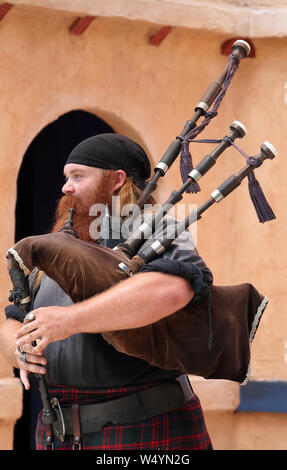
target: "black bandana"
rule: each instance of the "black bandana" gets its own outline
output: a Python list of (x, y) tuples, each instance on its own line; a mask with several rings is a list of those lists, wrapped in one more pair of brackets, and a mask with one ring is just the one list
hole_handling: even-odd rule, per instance
[(110, 133), (105, 133), (90, 137), (81, 142), (73, 149), (66, 162), (66, 164), (72, 163), (105, 169), (121, 169), (127, 172), (127, 176), (132, 176), (135, 174), (142, 180), (148, 179), (150, 175), (150, 163), (146, 153), (140, 145), (123, 135)]

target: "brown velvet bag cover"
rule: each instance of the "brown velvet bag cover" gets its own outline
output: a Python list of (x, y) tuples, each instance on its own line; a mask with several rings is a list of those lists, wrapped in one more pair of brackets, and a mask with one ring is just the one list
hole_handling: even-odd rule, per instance
[(165, 369), (173, 369), (190, 374), (212, 379), (223, 379), (235, 381), (242, 383), (246, 380), (249, 370), (251, 344), (257, 329), (262, 314), (267, 304), (267, 300), (250, 283), (232, 286), (211, 286), (211, 306), (212, 332), (213, 336), (210, 351), (208, 347), (209, 331), (208, 308), (208, 302), (207, 298), (199, 304), (181, 310), (153, 324), (137, 329), (105, 333), (103, 337), (119, 351), (145, 360), (152, 365)]
[[(208, 298), (196, 305), (190, 306), (150, 325), (141, 328), (103, 333), (104, 339), (119, 351), (142, 359), (155, 366), (165, 369), (171, 369), (207, 378), (232, 380), (242, 383), (248, 375), (250, 359), (250, 347), (263, 312), (268, 301), (250, 284), (246, 283), (234, 286), (211, 286), (210, 305)], [(134, 272), (138, 271), (144, 262), (138, 257), (131, 259), (121, 250), (115, 250), (79, 240), (74, 235), (72, 229), (56, 233), (25, 238), (19, 242), (8, 252), (27, 275), (36, 267), (44, 272), (51, 278), (76, 302), (86, 299), (103, 291), (127, 278), (127, 274), (117, 267), (122, 260)], [(213, 337), (210, 351), (207, 345), (211, 326)], [(209, 321), (209, 306), (211, 315), (211, 325)]]
[(69, 295), (74, 302), (78, 302), (102, 292), (113, 285), (127, 278), (127, 274), (118, 267), (119, 263), (124, 261), (130, 269), (138, 269), (143, 265), (143, 261), (138, 257), (132, 263), (122, 250), (113, 250), (109, 248), (77, 239), (72, 230), (68, 230), (50, 234), (28, 237), (16, 243), (14, 247), (8, 250), (8, 252), (22, 268), (26, 274), (30, 274), (35, 267), (43, 271), (52, 279), (57, 282), (62, 289)]

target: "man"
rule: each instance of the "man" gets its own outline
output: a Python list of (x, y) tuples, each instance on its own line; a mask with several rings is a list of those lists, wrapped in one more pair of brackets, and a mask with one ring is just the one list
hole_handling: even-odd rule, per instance
[[(25, 388), (29, 389), (29, 372), (45, 374), (51, 396), (57, 398), (67, 417), (65, 442), (53, 436), (54, 449), (70, 449), (74, 448), (122, 450), (129, 449), (212, 449), (211, 443), (205, 425), (199, 400), (193, 393), (185, 376), (178, 371), (158, 369), (139, 359), (120, 353), (105, 341), (100, 333), (111, 331), (136, 328), (150, 324), (179, 310), (189, 303), (194, 295), (190, 280), (179, 272), (178, 275), (153, 271), (151, 266), (150, 272), (141, 272), (96, 296), (75, 305), (57, 284), (45, 275), (39, 276), (32, 287), (34, 294), (33, 307), (34, 321), (26, 322), (20, 329), (21, 313), (13, 308), (6, 308), (7, 321), (2, 328), (0, 336), (2, 353), (12, 364), (20, 369), (20, 376)], [(64, 196), (59, 205), (54, 231), (62, 227), (67, 216), (67, 209), (73, 205), (75, 209), (74, 228), (83, 240), (90, 241), (90, 207), (96, 203), (112, 205), (112, 197), (118, 195), (121, 202), (134, 203), (150, 174), (150, 163), (144, 150), (132, 140), (118, 134), (103, 134), (89, 138), (77, 145), (70, 155), (64, 168), (66, 182), (63, 188)], [(194, 248), (188, 231), (188, 239), (179, 236), (163, 256), (176, 267), (179, 260), (189, 264), (196, 264), (208, 283), (212, 283), (212, 275)], [(43, 449), (51, 441), (50, 428), (45, 427), (39, 415), (36, 435), (37, 449)], [(100, 426), (89, 418), (95, 415), (101, 422)], [(31, 342), (37, 340), (37, 347), (32, 347)]]

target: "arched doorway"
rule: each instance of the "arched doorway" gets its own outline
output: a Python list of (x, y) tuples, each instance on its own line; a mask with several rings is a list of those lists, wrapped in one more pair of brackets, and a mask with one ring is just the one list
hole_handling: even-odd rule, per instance
[[(64, 183), (63, 170), (67, 157), (74, 146), (82, 140), (93, 135), (109, 132), (114, 132), (110, 126), (93, 114), (80, 110), (75, 110), (61, 116), (55, 121), (44, 128), (34, 139), (25, 153), (18, 177), (17, 190), (15, 242), (27, 236), (48, 233), (52, 225), (56, 204), (61, 195), (61, 189)], [(14, 435), (14, 450), (21, 450), (34, 449), (35, 421), (41, 405), (37, 381), (31, 379), (31, 391), (24, 392), (23, 407), (23, 415), (16, 423)]]

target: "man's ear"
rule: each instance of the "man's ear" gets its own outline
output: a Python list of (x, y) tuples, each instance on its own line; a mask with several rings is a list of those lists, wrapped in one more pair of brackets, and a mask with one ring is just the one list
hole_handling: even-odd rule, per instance
[(114, 192), (115, 192), (119, 191), (124, 184), (127, 178), (126, 172), (123, 170), (118, 169), (120, 170), (115, 170), (114, 177)]

